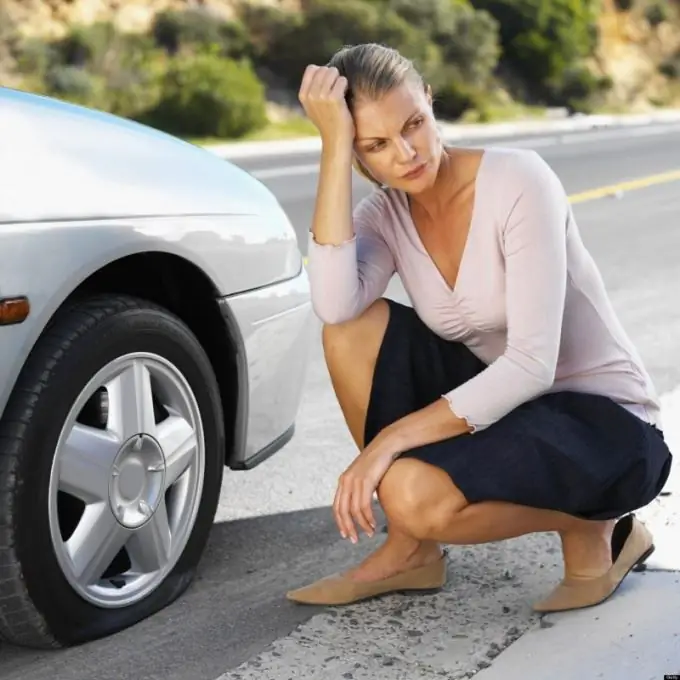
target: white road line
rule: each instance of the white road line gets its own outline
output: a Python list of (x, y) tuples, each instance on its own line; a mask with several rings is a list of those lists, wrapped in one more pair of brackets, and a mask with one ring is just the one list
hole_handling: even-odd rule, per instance
[[(670, 125), (635, 127), (613, 130), (600, 130), (588, 132), (553, 134), (542, 136), (515, 139), (511, 138), (503, 139), (493, 143), (501, 146), (531, 148), (538, 148), (569, 144), (577, 144), (635, 137), (655, 136), (680, 131), (680, 125)], [(249, 173), (256, 178), (262, 180), (314, 174), (318, 172), (318, 163), (304, 164), (253, 170)], [(484, 140), (478, 140), (471, 146), (485, 146)]]
[[(449, 559), (449, 582), (443, 591), (435, 595), (415, 596), (391, 595), (384, 598), (338, 609), (332, 608), (314, 616), (290, 634), (275, 641), (262, 653), (221, 676), (216, 680), (265, 680), (278, 679), (317, 680), (347, 678), (354, 680), (435, 680), (440, 677), (455, 679), (494, 665), (494, 659), (513, 642), (537, 626), (537, 618), (530, 610), (531, 602), (547, 593), (561, 577), (562, 569), (558, 541), (552, 534), (538, 534), (495, 544), (451, 548)], [(677, 543), (680, 514), (677, 463), (667, 489), (673, 489), (673, 495), (660, 497), (639, 513), (655, 534), (658, 552)], [(607, 610), (593, 611), (595, 616), (612, 617), (610, 612), (635, 620), (635, 610), (645, 593), (626, 593), (626, 589), (656, 588), (655, 582), (634, 573)], [(668, 443), (677, 458), (680, 453), (680, 386), (662, 397), (662, 422)], [(673, 549), (674, 563), (657, 565), (650, 559), (648, 570), (680, 571), (680, 555)], [(311, 555), (308, 578), (317, 577), (319, 565), (329, 561), (321, 555)], [(530, 634), (522, 647), (528, 654), (527, 643), (543, 639)], [(286, 602), (281, 592), (282, 606), (297, 606)], [(611, 646), (618, 645), (618, 637), (613, 635)], [(636, 643), (626, 637), (626, 645)], [(598, 639), (589, 648), (592, 652)]]
[(319, 164), (315, 163), (313, 164), (297, 165), (271, 168), (251, 171), (250, 174), (259, 179), (269, 179), (279, 177), (284, 177), (309, 174), (313, 174), (318, 172)]
[(576, 144), (604, 141), (624, 138), (656, 136), (680, 131), (680, 125), (666, 125), (662, 127), (658, 126), (631, 128), (619, 130), (602, 130), (595, 132), (581, 132), (558, 135), (542, 136), (535, 140), (528, 139), (508, 140), (507, 144), (503, 142), (506, 146), (515, 146), (538, 147), (557, 145)]

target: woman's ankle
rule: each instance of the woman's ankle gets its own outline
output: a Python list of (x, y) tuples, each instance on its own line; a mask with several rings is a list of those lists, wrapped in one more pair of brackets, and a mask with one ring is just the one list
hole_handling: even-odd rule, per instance
[(596, 578), (602, 575), (612, 567), (611, 541), (615, 520), (608, 521), (580, 523), (569, 530), (560, 532), (563, 553), (565, 576), (577, 579), (583, 579)]

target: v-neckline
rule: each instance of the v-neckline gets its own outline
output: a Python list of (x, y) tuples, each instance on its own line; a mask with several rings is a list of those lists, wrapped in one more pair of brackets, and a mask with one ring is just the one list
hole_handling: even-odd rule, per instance
[(448, 282), (423, 243), (412, 215), (410, 202), (407, 192), (403, 195), (406, 206), (407, 220), (408, 225), (419, 249), (428, 259), (435, 274), (449, 295), (454, 296), (458, 295), (466, 255), (469, 249), (477, 212), (477, 205), (482, 172), (489, 153), (489, 149), (483, 149), (475, 177), (473, 182), (474, 192), (468, 230), (462, 250), (455, 281), (452, 286)]

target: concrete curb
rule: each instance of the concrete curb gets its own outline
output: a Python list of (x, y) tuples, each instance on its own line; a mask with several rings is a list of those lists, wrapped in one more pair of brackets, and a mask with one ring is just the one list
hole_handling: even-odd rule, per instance
[[(680, 122), (680, 109), (665, 109), (645, 114), (609, 115), (578, 115), (563, 119), (514, 121), (502, 123), (484, 124), (440, 124), (442, 133), (447, 140), (496, 138), (546, 133), (565, 133), (592, 130), (592, 129)], [(239, 159), (291, 154), (305, 154), (320, 151), (321, 141), (317, 136), (300, 138), (267, 141), (235, 142), (202, 145), (207, 150), (226, 159)]]

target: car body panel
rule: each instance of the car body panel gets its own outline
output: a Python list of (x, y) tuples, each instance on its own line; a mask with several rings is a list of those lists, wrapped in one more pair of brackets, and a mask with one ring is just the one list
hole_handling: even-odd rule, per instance
[(287, 430), (295, 420), (304, 386), (313, 332), (316, 327), (308, 289), (308, 273), (303, 269), (298, 277), (276, 285), (227, 298), (222, 303), (228, 305), (231, 314), (241, 330), (246, 357), (248, 377), (248, 409), (243, 449), (229, 464), (233, 467), (250, 467), (248, 460), (256, 459), (272, 442), (285, 438)]
[[(79, 248), (74, 256), (85, 267), (104, 258), (113, 246), (123, 255), (146, 249), (174, 252), (196, 262), (210, 275), (220, 296), (273, 284), (298, 274), (302, 261), (293, 227), (275, 197), (262, 183), (243, 170), (205, 150), (148, 127), (118, 117), (36, 95), (0, 88), (0, 234), (4, 247), (13, 247), (10, 238), (23, 228), (38, 238), (42, 248)], [(10, 295), (17, 284), (9, 283), (3, 257), (0, 261), (0, 294)], [(36, 252), (24, 252), (29, 262)], [(68, 238), (68, 247), (59, 239)]]
[(43, 330), (60, 306), (83, 282), (110, 263), (139, 253), (168, 253), (188, 261), (203, 271), (213, 284), (215, 303), (221, 305), (246, 355), (247, 383), (244, 393), (242, 446), (231, 455), (234, 467), (249, 467), (266, 451), (276, 451), (291, 432), (299, 404), (308, 354), (309, 331), (313, 326), (308, 281), (293, 228), (273, 194), (248, 173), (203, 150), (146, 127), (112, 116), (42, 97), (0, 88), (0, 297), (26, 295), (32, 310), (24, 323), (0, 328), (0, 417), (22, 367)]
[[(284, 282), (222, 299), (218, 301), (232, 321), (232, 332), (238, 332), (245, 355), (245, 380), (240, 415), (238, 443), (227, 462), (234, 468), (252, 467), (255, 458), (261, 463), (260, 454), (269, 447), (272, 455), (278, 447), (272, 445), (282, 438), (281, 445), (286, 443), (286, 434), (295, 421), (303, 390), (314, 324), (313, 312), (309, 298), (307, 272), (303, 269), (298, 276)], [(53, 298), (32, 298), (32, 312), (24, 323), (0, 328), (0, 356), (4, 357), (0, 365), (0, 418), (3, 412), (22, 367), (45, 326), (58, 307)]]

